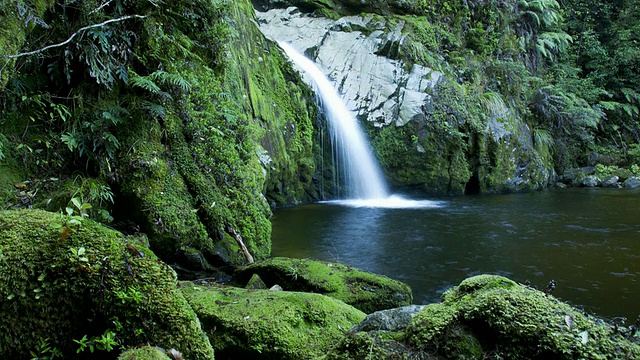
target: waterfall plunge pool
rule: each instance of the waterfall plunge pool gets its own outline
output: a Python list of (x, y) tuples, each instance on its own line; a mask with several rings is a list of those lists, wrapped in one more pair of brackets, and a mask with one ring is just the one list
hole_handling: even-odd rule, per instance
[(640, 216), (640, 192), (622, 189), (561, 189), (521, 194), (466, 196), (420, 201), (416, 207), (377, 207), (373, 204), (345, 201), (320, 203), (276, 210), (273, 217), (272, 255), (338, 262), (403, 281), (412, 287), (416, 305), (437, 302), (442, 292), (470, 276), (485, 273), (499, 274), (520, 282), (530, 281), (531, 285), (543, 290), (552, 278), (559, 284), (553, 295), (590, 313), (608, 318), (624, 316), (631, 325), (640, 314)]

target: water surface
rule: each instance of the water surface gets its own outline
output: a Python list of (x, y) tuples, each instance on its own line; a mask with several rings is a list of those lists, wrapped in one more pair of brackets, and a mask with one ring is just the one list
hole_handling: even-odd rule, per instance
[(608, 317), (624, 316), (634, 320), (640, 313), (640, 290), (637, 286), (640, 273), (640, 192), (620, 189), (563, 189), (521, 194), (474, 196), (433, 199), (435, 205), (416, 209), (380, 208), (330, 203), (316, 204), (276, 210), (273, 219), (273, 256), (281, 256), (336, 261), (400, 280), (412, 286), (415, 303), (424, 304), (438, 301), (442, 292), (469, 276), (485, 273), (501, 274), (519, 282), (529, 281), (533, 287), (544, 288), (552, 278), (558, 282), (555, 296), (597, 315)]

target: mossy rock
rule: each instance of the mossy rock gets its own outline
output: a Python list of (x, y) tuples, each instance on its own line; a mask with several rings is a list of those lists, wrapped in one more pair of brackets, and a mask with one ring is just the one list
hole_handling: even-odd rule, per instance
[(243, 287), (254, 274), (258, 274), (268, 287), (278, 284), (286, 291), (298, 291), (318, 293), (338, 299), (366, 313), (408, 305), (412, 303), (412, 292), (410, 287), (402, 282), (337, 263), (324, 262), (307, 259), (294, 259), (278, 257), (237, 269), (232, 280)]
[(442, 303), (429, 305), (415, 317), (407, 330), (409, 345), (421, 349), (434, 349), (448, 356), (455, 353), (467, 357), (479, 352), (498, 354), (501, 358), (526, 359), (566, 359), (585, 358), (592, 359), (637, 358), (640, 354), (640, 346), (614, 331), (610, 326), (547, 294), (516, 283), (506, 278), (494, 275), (481, 275), (464, 280), (459, 286), (445, 292)]
[(228, 287), (210, 287), (196, 286), (192, 283), (182, 282), (181, 289), (198, 316), (214, 347), (218, 358), (285, 359), (307, 359), (319, 357), (342, 337), (346, 331), (365, 318), (364, 313), (338, 300), (318, 294), (267, 290), (251, 290)]
[(365, 358), (380, 359), (390, 358), (399, 359), (480, 359), (489, 358), (512, 359), (637, 359), (640, 355), (640, 347), (637, 334), (629, 339), (629, 332), (617, 331), (603, 321), (586, 315), (581, 311), (547, 294), (516, 283), (504, 277), (492, 275), (482, 275), (466, 279), (460, 285), (443, 293), (443, 302), (428, 305), (413, 317), (408, 327), (391, 331), (362, 331), (347, 334), (328, 354), (328, 359), (361, 359)]
[(131, 349), (124, 352), (118, 356), (117, 360), (171, 360), (167, 353), (161, 349), (157, 347), (146, 346), (139, 348)]
[(12, 211), (0, 211), (0, 300), (0, 352), (6, 358), (25, 358), (38, 348), (38, 344), (45, 338), (49, 345), (65, 354), (75, 354), (78, 346), (72, 339), (99, 337), (108, 330), (116, 334), (116, 340), (124, 347), (147, 343), (178, 349), (189, 359), (213, 359), (213, 350), (195, 314), (176, 287), (176, 274), (149, 250), (116, 232), (90, 220), (37, 210), (16, 210)]
[(396, 340), (396, 338), (402, 339), (404, 334), (401, 332), (359, 332), (353, 333), (349, 332), (337, 343), (335, 347), (328, 352), (324, 360), (334, 360), (357, 359), (378, 360), (397, 359), (395, 360), (424, 359), (432, 359), (425, 353), (420, 353), (409, 347), (401, 341)]

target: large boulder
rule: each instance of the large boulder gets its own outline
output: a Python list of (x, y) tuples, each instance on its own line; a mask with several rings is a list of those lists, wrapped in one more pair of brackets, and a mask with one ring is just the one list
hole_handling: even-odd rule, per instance
[(319, 357), (342, 337), (345, 332), (363, 319), (366, 314), (338, 300), (318, 294), (267, 290), (251, 290), (228, 287), (211, 287), (197, 286), (192, 283), (183, 282), (181, 289), (202, 322), (203, 326), (209, 337), (219, 358), (274, 359), (307, 359)]
[(443, 302), (429, 305), (415, 315), (407, 327), (390, 332), (369, 330), (347, 334), (329, 355), (328, 359), (357, 359), (366, 351), (375, 354), (372, 359), (395, 358), (403, 359), (418, 358), (449, 359), (485, 358), (489, 357), (515, 359), (633, 359), (640, 357), (639, 337), (630, 329), (612, 326), (581, 311), (545, 293), (516, 283), (506, 278), (493, 275), (480, 275), (465, 280), (458, 286), (443, 293)]
[(402, 282), (337, 263), (324, 262), (307, 259), (294, 259), (278, 257), (261, 262), (252, 264), (236, 271), (233, 276), (233, 281), (238, 284), (244, 286), (254, 274), (258, 274), (268, 287), (278, 284), (286, 291), (298, 291), (318, 293), (338, 299), (366, 313), (408, 305), (412, 303), (412, 292), (410, 287)]
[(7, 358), (28, 358), (31, 351), (41, 351), (47, 346), (66, 355), (76, 354), (79, 345), (75, 340), (94, 345), (105, 335), (124, 348), (146, 343), (177, 349), (190, 359), (213, 359), (213, 350), (195, 314), (176, 287), (177, 280), (174, 272), (150, 251), (133, 240), (90, 220), (37, 210), (16, 210), (12, 211), (0, 211), (0, 326), (3, 330), (0, 335), (0, 353)]

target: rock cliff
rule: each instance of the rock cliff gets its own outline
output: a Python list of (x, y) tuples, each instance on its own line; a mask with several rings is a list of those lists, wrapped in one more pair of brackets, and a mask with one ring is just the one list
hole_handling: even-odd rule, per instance
[[(526, 122), (518, 115), (522, 109), (507, 105), (504, 95), (483, 90), (474, 94), (465, 89), (464, 80), (451, 71), (452, 66), (435, 50), (426, 49), (422, 33), (433, 30), (426, 16), (406, 15), (413, 7), (396, 4), (383, 8), (374, 4), (359, 7), (349, 2), (323, 4), (279, 1), (259, 3), (257, 14), (262, 32), (272, 40), (287, 41), (317, 63), (340, 91), (347, 106), (367, 128), (374, 148), (387, 175), (397, 188), (419, 189), (424, 192), (445, 193), (519, 191), (546, 187), (552, 172), (551, 165), (534, 146), (532, 132)], [(285, 7), (294, 4), (301, 7)]]

